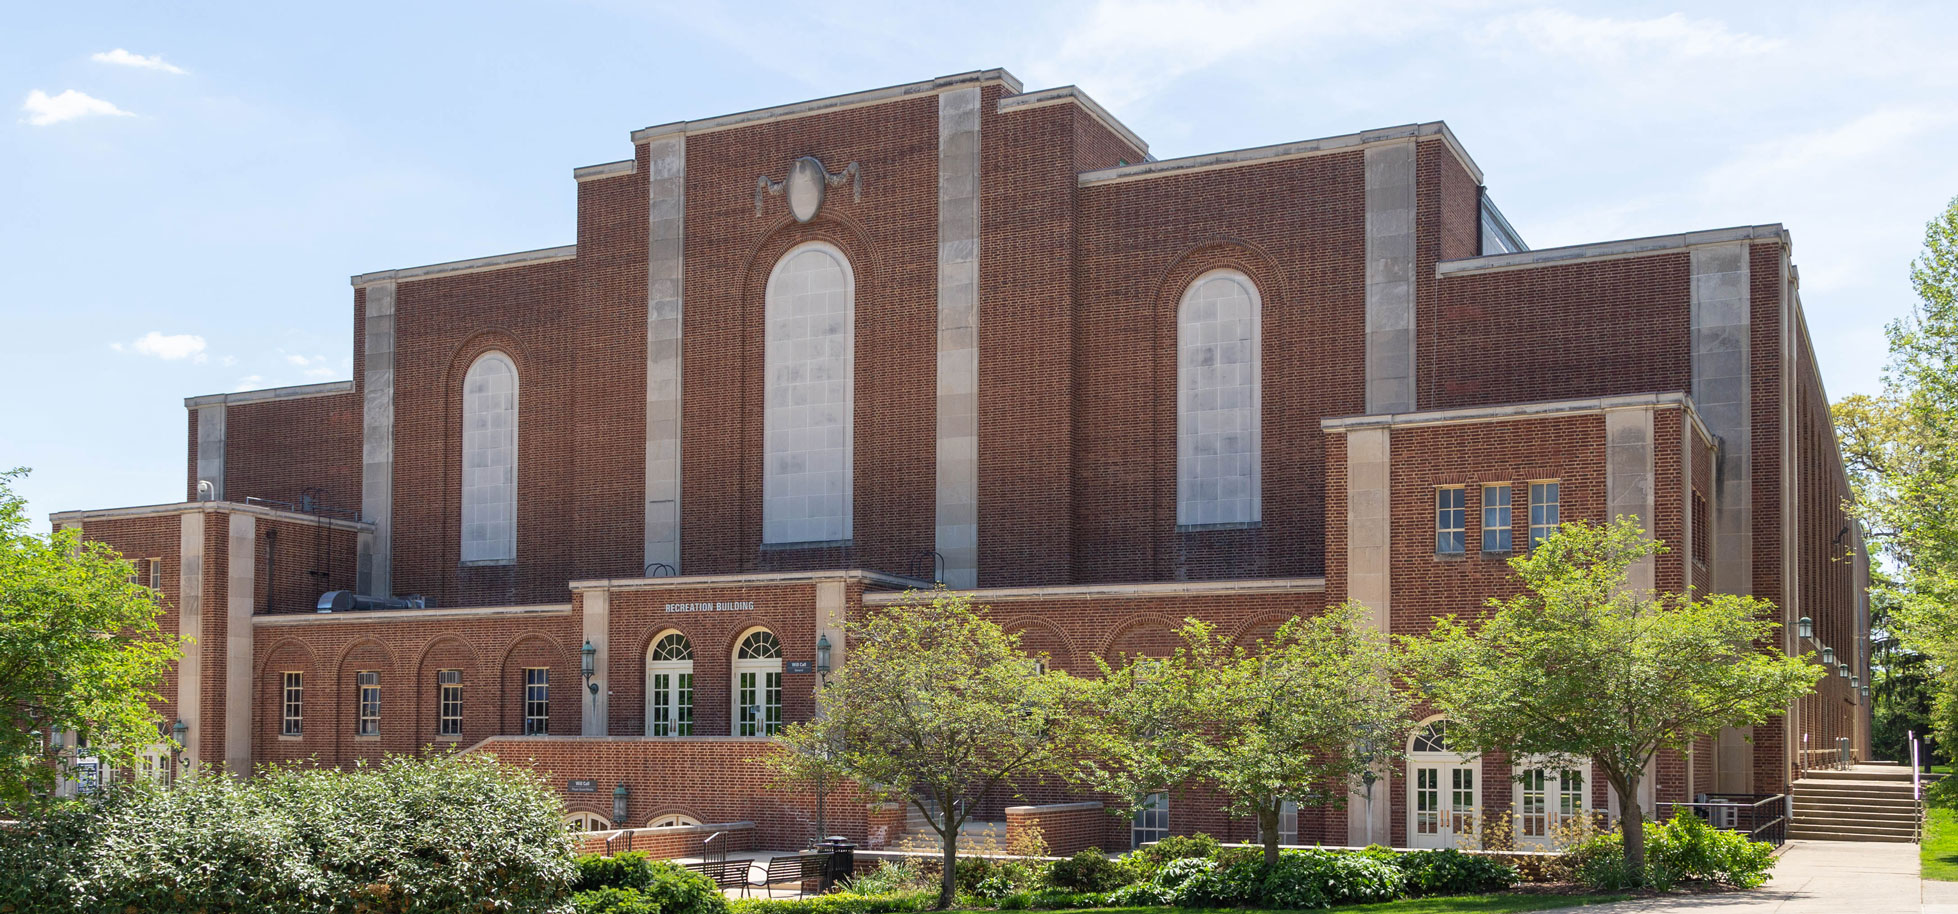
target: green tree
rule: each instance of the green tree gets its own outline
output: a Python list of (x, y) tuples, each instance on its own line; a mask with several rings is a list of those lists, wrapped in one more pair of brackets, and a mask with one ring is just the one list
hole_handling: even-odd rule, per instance
[(1094, 685), (1098, 746), (1086, 766), (1086, 779), (1095, 788), (1135, 801), (1156, 790), (1193, 780), (1209, 785), (1226, 798), (1225, 811), (1258, 821), (1267, 862), (1278, 860), (1280, 807), (1289, 800), (1303, 807), (1341, 806), (1357, 783), (1408, 730), (1408, 699), (1393, 686), (1396, 663), (1389, 639), (1370, 624), (1364, 607), (1349, 602), (1312, 617), (1293, 618), (1251, 652), (1218, 635), (1210, 624), (1189, 618), (1180, 632), (1183, 643), (1167, 658), (1134, 657), (1118, 668), (1102, 663), (1102, 678)]
[(1661, 750), (1682, 750), (1725, 727), (1749, 727), (1783, 712), (1823, 674), (1818, 665), (1771, 648), (1771, 605), (1752, 597), (1720, 594), (1702, 597), (1637, 591), (1627, 583), (1630, 564), (1666, 550), (1629, 518), (1608, 525), (1572, 522), (1510, 562), (1525, 589), (1513, 598), (1489, 600), (1490, 615), (1478, 625), (1446, 616), (1426, 635), (1405, 639), (1416, 684), (1450, 720), (1449, 736), (1478, 752), (1501, 751), (1591, 762), (1601, 771), (1619, 800), (1625, 861), (1630, 872), (1644, 873), (1644, 831), (1637, 793), (1651, 759)]
[(1887, 566), (1889, 583), (1879, 586), (1890, 602), (1891, 631), (1899, 640), (1899, 649), (1927, 658), (1931, 669), (1935, 732), (1944, 751), (1958, 745), (1958, 201), (1955, 197), (1926, 227), (1923, 250), (1912, 266), (1911, 281), (1920, 301), (1911, 316), (1888, 325), (1890, 355), (1882, 397), (1850, 396), (1835, 405), (1834, 415), (1856, 496), (1852, 509), (1868, 527), (1871, 552)]
[(160, 598), (156, 592), (135, 582), (134, 568), (106, 544), (84, 541), (76, 531), (63, 530), (44, 536), (28, 532), (24, 501), (11, 486), (26, 470), (0, 473), (0, 703), (7, 720), (0, 727), (0, 801), (13, 807), (47, 795), (65, 760), (49, 738), (54, 731), (70, 731), (85, 739), (93, 751), (113, 763), (130, 764), (142, 749), (163, 740), (153, 707), (169, 666), (179, 654), (176, 640), (159, 632)]
[(780, 739), (786, 751), (770, 756), (780, 778), (806, 784), (822, 777), (849, 779), (870, 795), (907, 804), (922, 812), (941, 839), (943, 869), (938, 907), (954, 902), (958, 834), (973, 809), (1011, 793), (1017, 785), (1064, 773), (1084, 747), (1080, 682), (1023, 651), (1018, 634), (1007, 633), (971, 605), (968, 595), (941, 590), (917, 594), (847, 625), (846, 659), (821, 692), (817, 717), (785, 727)]

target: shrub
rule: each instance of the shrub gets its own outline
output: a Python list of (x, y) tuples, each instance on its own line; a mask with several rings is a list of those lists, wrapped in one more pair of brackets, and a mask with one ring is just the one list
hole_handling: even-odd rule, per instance
[(1718, 830), (1683, 810), (1667, 823), (1645, 823), (1646, 867), (1644, 873), (1633, 873), (1624, 865), (1621, 835), (1615, 832), (1597, 835), (1567, 852), (1558, 862), (1559, 869), (1566, 877), (1605, 891), (1642, 885), (1664, 891), (1680, 880), (1713, 881), (1746, 888), (1757, 887), (1767, 880), (1773, 864), (1773, 847), (1769, 843), (1752, 841), (1737, 833)]
[(1069, 892), (1049, 889), (1031, 893), (1030, 907), (1037, 910), (1062, 910), (1104, 907), (1108, 905), (1109, 894), (1101, 892)]
[(1175, 899), (1174, 892), (1163, 888), (1152, 882), (1137, 882), (1118, 889), (1108, 894), (1105, 898), (1106, 906), (1113, 908), (1138, 907), (1152, 907), (1173, 904)]
[(1520, 879), (1515, 867), (1450, 848), (1438, 850), (1425, 850), (1395, 855), (1388, 861), (1405, 874), (1406, 893), (1414, 896), (1480, 894), (1511, 888)]
[(1181, 890), (1189, 881), (1216, 868), (1217, 864), (1213, 861), (1206, 858), (1191, 857), (1171, 860), (1167, 862), (1157, 871), (1153, 880), (1154, 884), (1173, 895)]
[(901, 914), (926, 910), (935, 905), (936, 891), (900, 893), (881, 895), (832, 894), (800, 899), (737, 899), (729, 903), (729, 914)]
[(1127, 859), (1136, 869), (1140, 879), (1152, 879), (1165, 864), (1175, 860), (1197, 858), (1209, 858), (1219, 850), (1221, 844), (1214, 838), (1200, 833), (1192, 836), (1172, 836), (1137, 849), (1130, 853)]
[(593, 890), (581, 891), (573, 895), (571, 900), (575, 914), (662, 914), (659, 905), (634, 888), (605, 887)]
[(1121, 865), (1096, 847), (1077, 852), (1073, 857), (1053, 862), (1049, 869), (1048, 882), (1056, 888), (1085, 892), (1109, 892), (1129, 882), (1132, 875)]
[[(1240, 859), (1227, 864), (1216, 864), (1212, 861), (1201, 861), (1214, 864), (1198, 870), (1175, 889), (1175, 904), (1187, 907), (1232, 907), (1252, 904), (1263, 899), (1266, 867), (1260, 859)], [(1198, 861), (1185, 860), (1172, 862), (1161, 873), (1167, 875), (1177, 868)]]
[(869, 872), (851, 877), (844, 882), (843, 891), (857, 895), (887, 895), (913, 892), (936, 891), (938, 881), (936, 877), (925, 873), (914, 858), (905, 857), (892, 860), (885, 860)]
[(148, 785), (119, 785), (90, 803), (71, 803), (35, 811), (22, 822), (14, 839), (0, 843), (0, 903), (21, 914), (41, 912), (184, 912), (255, 910), (318, 912), (364, 909), (395, 914), (481, 909), (486, 902), (508, 911), (544, 911), (564, 904), (578, 874), (559, 799), (536, 775), (479, 756), (393, 759), (378, 766), (343, 770), (268, 768), (258, 777), (242, 780), (220, 775), (185, 778), (168, 790)]
[(1367, 853), (1338, 853), (1306, 850), (1286, 852), (1267, 869), (1262, 887), (1264, 901), (1273, 907), (1300, 908), (1322, 907), (1334, 904), (1388, 901), (1402, 896), (1407, 878), (1393, 863)]

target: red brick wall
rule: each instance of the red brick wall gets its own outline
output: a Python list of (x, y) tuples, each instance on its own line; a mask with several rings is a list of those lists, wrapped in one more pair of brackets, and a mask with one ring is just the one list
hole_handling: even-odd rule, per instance
[(578, 256), (576, 263), (577, 320), (570, 329), (577, 362), (572, 368), (576, 445), (567, 468), (576, 483), (572, 499), (577, 523), (559, 533), (568, 539), (571, 574), (578, 578), (638, 576), (644, 568), (644, 454), (649, 164), (644, 146), (636, 148), (636, 173), (577, 184)]
[[(1781, 479), (1785, 463), (1781, 450), (1786, 429), (1781, 416), (1786, 389), (1783, 371), (1782, 317), (1784, 273), (1780, 243), (1753, 244), (1749, 250), (1749, 273), (1751, 289), (1751, 428), (1753, 559), (1753, 595), (1780, 607), (1781, 625), (1792, 626), (1796, 619), (1788, 617), (1784, 573), (1783, 506), (1788, 495)], [(1787, 722), (1778, 716), (1753, 728), (1754, 793), (1779, 793), (1785, 791), (1789, 778)]]
[[(127, 559), (136, 562), (139, 582), (148, 583), (148, 564), (139, 560), (154, 558), (161, 560), (161, 602), (163, 610), (157, 619), (159, 634), (166, 638), (176, 638), (180, 623), (178, 605), (182, 595), (181, 518), (176, 515), (153, 515), (138, 517), (87, 521), (82, 528), (82, 536), (87, 540), (105, 543)], [(176, 666), (172, 664), (158, 690), (165, 701), (151, 703), (160, 719), (173, 721), (176, 717), (174, 707), (178, 677)]]
[[(249, 496), (298, 505), (308, 494), (322, 504), (358, 512), (361, 495), (362, 402), (358, 394), (343, 394), (234, 404), (226, 407), (225, 499), (242, 503)], [(194, 460), (196, 446), (194, 417), (191, 446)], [(195, 479), (186, 498), (196, 500)]]
[(1081, 803), (1007, 807), (1004, 812), (1009, 847), (1030, 828), (1037, 829), (1048, 853), (1055, 856), (1068, 856), (1092, 847), (1105, 849), (1113, 818), (1101, 803), (1090, 801)]

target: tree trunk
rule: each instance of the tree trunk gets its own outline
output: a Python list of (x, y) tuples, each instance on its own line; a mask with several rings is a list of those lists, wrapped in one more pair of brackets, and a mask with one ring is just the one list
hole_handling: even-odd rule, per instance
[(1643, 883), (1645, 868), (1645, 838), (1643, 830), (1643, 811), (1637, 800), (1639, 778), (1627, 778), (1624, 787), (1613, 784), (1618, 793), (1621, 812), (1620, 825), (1624, 859), (1628, 871), (1638, 883)]
[(1267, 806), (1261, 804), (1258, 814), (1264, 851), (1264, 859), (1267, 864), (1275, 864), (1280, 858), (1280, 843), (1279, 824), (1281, 803), (1275, 801)]
[(959, 832), (958, 823), (954, 823), (951, 803), (946, 803), (941, 807), (939, 824), (942, 843), (942, 868), (940, 893), (936, 903), (936, 909), (943, 910), (952, 906), (956, 899), (956, 861)]

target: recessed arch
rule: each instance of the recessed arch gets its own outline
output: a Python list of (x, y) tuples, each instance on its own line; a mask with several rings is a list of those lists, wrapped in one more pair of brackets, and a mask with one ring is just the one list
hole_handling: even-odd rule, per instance
[(1005, 621), (1002, 625), (1003, 630), (1021, 635), (1021, 649), (1028, 654), (1045, 654), (1051, 667), (1066, 670), (1071, 670), (1076, 653), (1072, 640), (1058, 627), (1044, 619), (1029, 616)]
[(649, 736), (694, 736), (694, 651), (692, 642), (685, 633), (676, 628), (667, 628), (653, 635), (646, 653), (646, 708), (645, 733)]
[(681, 812), (662, 812), (648, 818), (648, 828), (670, 828), (699, 826), (703, 824), (697, 817)]
[(518, 453), (519, 381), (516, 364), (509, 354), (497, 348), (476, 356), (465, 373), (462, 388), (461, 431), (460, 558), (463, 563), (513, 563), (516, 556)]
[(1184, 290), (1177, 308), (1177, 525), (1184, 527), (1258, 523), (1261, 518), (1261, 328), (1262, 296), (1252, 278), (1235, 268), (1218, 268), (1197, 275)]
[(757, 626), (744, 630), (736, 641), (732, 657), (733, 701), (733, 736), (772, 736), (783, 726), (782, 647), (778, 636), (767, 627)]
[(1433, 715), (1423, 720), (1410, 734), (1406, 745), (1407, 787), (1409, 792), (1407, 834), (1410, 847), (1445, 848), (1476, 844), (1479, 840), (1480, 768), (1478, 760), (1460, 751), (1448, 738), (1449, 725), (1444, 715)]
[(773, 265), (764, 290), (764, 348), (762, 542), (766, 544), (841, 542), (852, 538), (855, 278), (848, 256), (828, 241), (807, 241), (787, 249)]
[(1112, 663), (1119, 663), (1124, 654), (1137, 656), (1166, 657), (1182, 642), (1177, 633), (1177, 623), (1160, 614), (1147, 613), (1133, 616), (1114, 629), (1101, 646), (1100, 654)]

